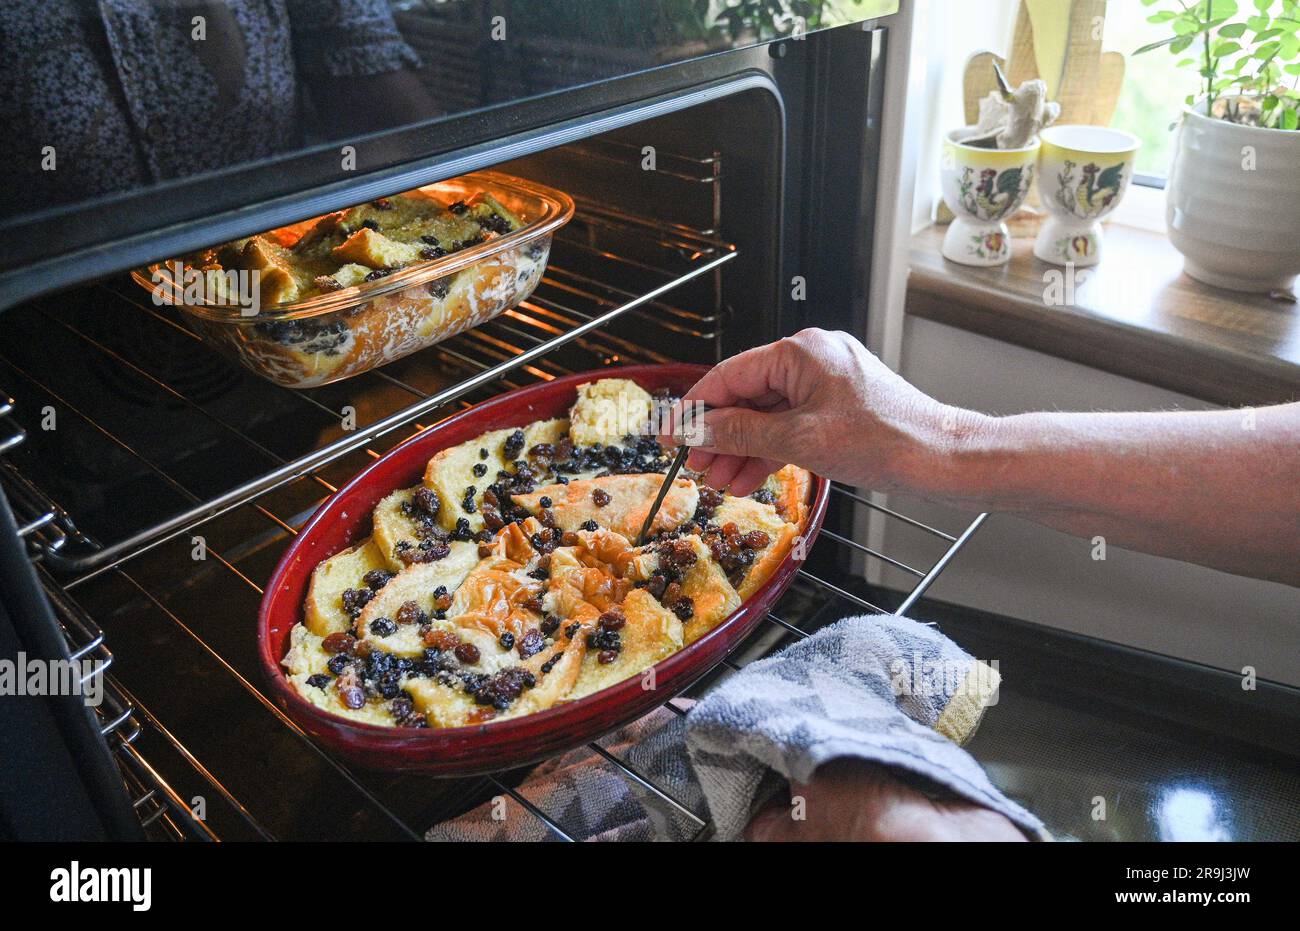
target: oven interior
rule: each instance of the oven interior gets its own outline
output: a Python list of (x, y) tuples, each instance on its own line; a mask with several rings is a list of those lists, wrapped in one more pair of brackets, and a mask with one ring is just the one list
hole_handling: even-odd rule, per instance
[[(97, 714), (145, 831), (154, 839), (420, 839), (428, 828), (496, 796), (545, 839), (581, 838), (594, 829), (540, 808), (519, 785), (526, 771), (453, 781), (347, 768), (317, 747), (266, 697), (255, 655), (254, 622), (264, 582), (295, 532), (329, 494), (378, 455), (456, 411), (511, 388), (571, 372), (667, 361), (712, 362), (792, 331), (805, 319), (781, 301), (790, 264), (816, 261), (782, 232), (795, 218), (783, 160), (781, 112), (764, 92), (747, 92), (496, 166), (568, 191), (578, 203), (577, 215), (555, 242), (544, 281), (525, 304), (474, 330), (381, 368), (333, 385), (299, 391), (272, 386), (213, 352), (122, 275), (39, 299), (0, 315), (0, 391), (11, 401), (0, 413), (6, 432), (0, 478), (73, 655), (109, 660), (109, 695)], [(699, 695), (716, 679), (830, 621), (881, 606), (909, 609), (979, 525), (932, 529), (837, 485), (825, 530), (790, 593), (747, 643), (687, 694)], [(607, 738), (588, 747), (591, 762), (639, 785), (642, 803), (708, 837), (708, 822), (676, 786), (654, 784), (608, 749)], [(930, 544), (931, 563), (909, 567), (858, 542), (867, 513), (902, 524)], [(857, 571), (869, 560), (886, 560), (916, 579), (912, 592), (873, 592)], [(820, 308), (819, 325), (850, 328), (854, 321)]]

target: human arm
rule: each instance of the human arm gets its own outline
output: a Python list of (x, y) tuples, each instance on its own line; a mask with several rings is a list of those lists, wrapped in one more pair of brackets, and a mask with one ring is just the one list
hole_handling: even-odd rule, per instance
[(770, 469), (790, 461), (851, 485), (918, 496), (960, 507), (1014, 514), (1077, 536), (1104, 535), (1111, 544), (1300, 586), (1300, 403), (1237, 411), (1101, 413), (1039, 412), (997, 417), (940, 403), (906, 382), (847, 334), (807, 329), (796, 336), (734, 356), (714, 368), (686, 396), (720, 409), (705, 416), (713, 441), (693, 453), (687, 465), (706, 472), (707, 482), (743, 495), (756, 489)]

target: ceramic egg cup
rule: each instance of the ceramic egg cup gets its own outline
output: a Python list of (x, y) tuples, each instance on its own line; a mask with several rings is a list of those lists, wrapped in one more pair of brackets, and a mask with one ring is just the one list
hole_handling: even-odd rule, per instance
[(947, 259), (961, 264), (986, 267), (1004, 264), (1010, 260), (1010, 234), (1004, 221), (1022, 204), (1032, 183), (1040, 143), (1036, 140), (1021, 149), (986, 149), (960, 143), (956, 138), (968, 130), (954, 130), (945, 137), (941, 169), (941, 178), (944, 200), (954, 216), (944, 238), (942, 253)]
[(1048, 214), (1035, 240), (1034, 255), (1047, 262), (1062, 265), (1091, 266), (1100, 261), (1103, 239), (1101, 220), (1118, 206), (1131, 180), (1139, 140), (1130, 133), (1108, 128), (1083, 125), (1059, 125), (1046, 128), (1040, 133), (1039, 172), (1039, 196)]

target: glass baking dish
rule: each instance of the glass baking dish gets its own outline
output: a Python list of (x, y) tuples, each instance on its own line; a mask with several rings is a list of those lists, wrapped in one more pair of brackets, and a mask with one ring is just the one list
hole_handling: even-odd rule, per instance
[[(133, 280), (151, 292), (155, 303), (178, 306), (188, 327), (201, 338), (267, 380), (291, 388), (313, 387), (344, 379), (396, 360), (484, 323), (528, 298), (544, 274), (554, 232), (572, 218), (575, 204), (567, 194), (545, 186), (496, 172), (478, 172), (428, 185), (406, 193), (430, 195), (444, 206), (489, 194), (523, 223), (520, 228), (437, 258), (408, 265), (374, 280), (289, 303), (261, 306), (254, 302), (206, 300), (202, 275), (175, 259), (132, 271)], [(290, 248), (320, 217), (262, 234)]]

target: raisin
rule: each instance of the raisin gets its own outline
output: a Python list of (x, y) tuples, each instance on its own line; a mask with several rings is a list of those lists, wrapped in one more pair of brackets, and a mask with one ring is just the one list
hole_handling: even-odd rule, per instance
[(512, 228), (508, 220), (498, 214), (493, 213), (485, 217), (480, 217), (477, 221), (481, 228), (489, 232), (495, 233), (499, 235), (503, 235), (510, 232)]
[(466, 488), (461, 506), (463, 511), (467, 513), (474, 513), (476, 509), (475, 497), (477, 493), (476, 486), (471, 485)]
[(528, 610), (540, 614), (543, 610), (543, 604), (541, 595), (534, 595), (522, 603), (522, 606)]
[(589, 519), (580, 526), (580, 529), (590, 532), (593, 532), (599, 529), (599, 526), (594, 519)]
[(385, 585), (393, 577), (394, 573), (384, 569), (375, 569), (366, 573), (363, 577), (363, 581), (371, 591), (377, 591)]
[(705, 517), (711, 517), (713, 513), (723, 502), (723, 494), (707, 485), (700, 485), (698, 491), (698, 499), (697, 514), (702, 512)]
[(597, 658), (599, 663), (607, 665), (615, 662), (619, 656), (619, 651), (612, 650), (603, 650), (598, 653)]
[(539, 443), (530, 448), (528, 452), (528, 457), (549, 461), (554, 459), (556, 455), (556, 449), (554, 445), (549, 443)]
[[(372, 205), (375, 209), (384, 211), (392, 209), (392, 204), (390, 200), (386, 198), (380, 198), (372, 202)], [(365, 221), (369, 223), (374, 221)]]
[(601, 650), (621, 650), (621, 636), (615, 631), (602, 629), (587, 637), (587, 646), (592, 649)]
[(325, 688), (332, 680), (331, 676), (324, 674), (316, 674), (307, 678), (306, 683), (307, 685), (318, 688)]
[(574, 622), (564, 631), (567, 638), (571, 639), (578, 633), (581, 628), (581, 622)]
[(518, 651), (521, 658), (526, 659), (542, 651), (545, 647), (545, 639), (538, 630), (529, 630), (518, 643)]
[(374, 596), (374, 591), (367, 589), (347, 589), (342, 593), (341, 602), (344, 609), (354, 621), (358, 617), (364, 607)]
[(381, 617), (372, 621), (369, 626), (370, 633), (375, 636), (384, 637), (390, 636), (397, 632), (397, 625), (393, 620)]
[(661, 600), (666, 605), (673, 605), (682, 595), (682, 587), (680, 583), (676, 581), (671, 581), (666, 587)]
[(487, 465), (481, 462), (475, 464), (472, 468), (473, 475), (477, 478), (483, 477), (487, 472)]
[(331, 658), (327, 663), (327, 667), (331, 673), (337, 676), (342, 674), (353, 665), (355, 661), (355, 657), (349, 654), (340, 654)]
[(322, 643), (322, 648), (327, 652), (333, 654), (350, 653), (356, 644), (356, 638), (345, 632), (334, 632), (325, 637)]
[(660, 546), (658, 551), (662, 565), (674, 570), (689, 567), (697, 562), (698, 556), (693, 545), (687, 540), (678, 539), (667, 541)]
[(457, 216), (462, 215), (470, 209), (464, 201), (457, 200), (448, 206), (448, 211)]
[(365, 705), (366, 698), (364, 689), (360, 678), (355, 672), (349, 671), (337, 680), (337, 691), (344, 706), (353, 710), (359, 709)]
[(481, 655), (478, 647), (470, 643), (462, 643), (455, 647), (454, 652), (457, 659), (468, 665), (473, 665), (478, 663)]
[(526, 690), (536, 685), (536, 680), (532, 673), (519, 667), (513, 667), (501, 671), (490, 677), (485, 677), (472, 683), (466, 683), (466, 689), (479, 705), (489, 705), (499, 710), (504, 710)]
[(654, 572), (647, 584), (647, 589), (651, 595), (657, 599), (662, 600), (668, 583), (666, 578), (661, 572)]
[(543, 495), (539, 500), (540, 507), (547, 510), (553, 506), (553, 500), (548, 496)]
[(377, 280), (391, 274), (396, 269), (388, 268), (381, 268), (379, 269), (375, 269), (364, 276), (363, 280), (367, 282)]
[(775, 504), (777, 499), (775, 494), (768, 489), (762, 488), (750, 495), (751, 499), (764, 504)]
[(424, 541), (416, 550), (423, 555), (416, 561), (423, 562), (437, 561), (446, 557), (450, 552), (450, 545), (446, 541)]
[(403, 603), (396, 612), (393, 619), (398, 625), (415, 624), (423, 623), (427, 618), (424, 613), (420, 608), (417, 602), (411, 600)]
[(455, 631), (444, 629), (431, 629), (422, 635), (422, 640), (426, 647), (442, 652), (455, 649), (460, 643), (459, 635)]
[(412, 499), (415, 506), (420, 512), (431, 518), (437, 518), (441, 508), (441, 501), (436, 491), (426, 487), (421, 487), (414, 494)]
[(543, 554), (553, 551), (560, 543), (563, 535), (550, 528), (544, 528), (531, 535), (530, 542), (534, 549)]
[(694, 609), (693, 602), (689, 597), (683, 596), (671, 605), (671, 609), (676, 616), (683, 622), (689, 621), (694, 615)]
[(500, 634), (499, 642), (503, 649), (509, 650), (513, 648), (515, 643), (515, 638), (513, 634), (507, 631)]
[(508, 436), (503, 445), (503, 454), (506, 461), (512, 461), (517, 459), (524, 446), (525, 440), (524, 432), (520, 429), (518, 429)]
[(599, 627), (605, 630), (613, 631), (617, 631), (623, 628), (626, 623), (626, 617), (623, 611), (619, 606), (615, 605), (607, 611), (600, 615), (598, 622)]
[(551, 615), (546, 615), (542, 621), (540, 629), (542, 634), (549, 637), (560, 627), (560, 619)]
[(603, 488), (596, 488), (591, 495), (593, 503), (598, 507), (604, 507), (610, 503), (611, 497)]
[(486, 460), (489, 454), (487, 448), (479, 448), (479, 456), (480, 460)]
[(543, 674), (549, 673), (559, 662), (563, 657), (563, 652), (557, 652), (550, 658), (541, 665), (540, 670)]
[(561, 536), (561, 543), (563, 546), (570, 547), (576, 546), (580, 544), (581, 540), (575, 532), (564, 532)]
[(741, 539), (743, 546), (750, 549), (761, 549), (769, 545), (770, 541), (769, 535), (765, 532), (761, 530), (753, 530), (744, 534)]
[(505, 526), (506, 522), (497, 507), (490, 504), (484, 503), (481, 508), (481, 513), (486, 529), (494, 534)]

